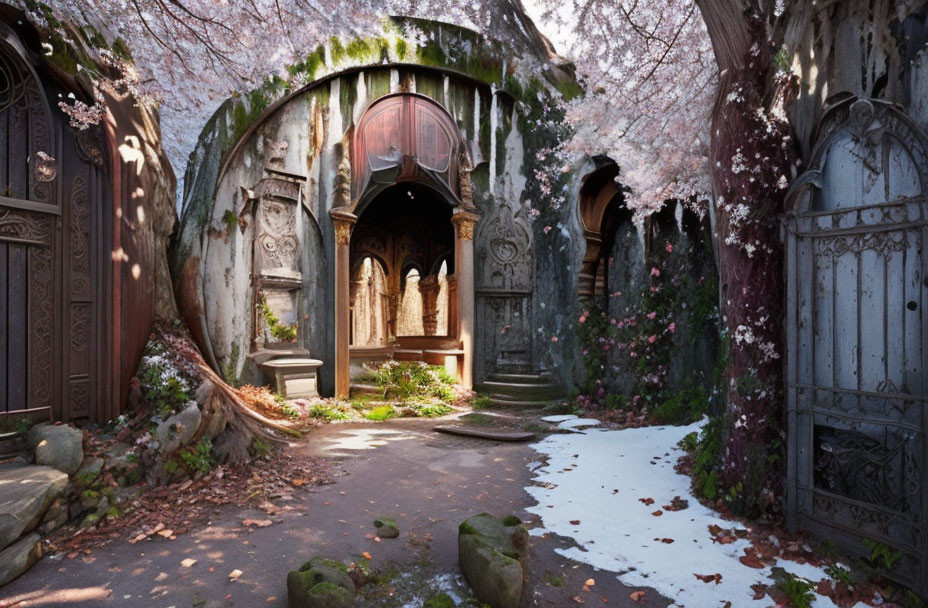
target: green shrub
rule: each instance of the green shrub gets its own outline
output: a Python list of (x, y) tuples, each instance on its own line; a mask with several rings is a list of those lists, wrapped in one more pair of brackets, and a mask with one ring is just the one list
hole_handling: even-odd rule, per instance
[(445, 402), (450, 402), (455, 398), (451, 387), (456, 383), (454, 378), (448, 375), (443, 366), (429, 366), (423, 363), (409, 362), (399, 362), (391, 360), (381, 365), (375, 372), (375, 383), (382, 389), (384, 397), (394, 397), (402, 400), (406, 400), (416, 397), (431, 397), (439, 399)]
[(215, 462), (212, 452), (212, 446), (211, 442), (208, 438), (204, 437), (194, 446), (189, 446), (180, 452), (180, 456), (184, 464), (189, 471), (205, 474), (211, 470)]
[(778, 578), (777, 587), (785, 594), (788, 608), (811, 608), (813, 602), (815, 598), (812, 583), (788, 573), (785, 573)]
[(385, 405), (372, 409), (365, 414), (365, 418), (374, 421), (383, 421), (396, 416), (396, 412), (393, 406)]
[(710, 418), (700, 432), (697, 439), (694, 432), (684, 437), (682, 442), (684, 449), (690, 452), (693, 458), (693, 483), (696, 494), (710, 500), (715, 500), (719, 495), (721, 486), (718, 468), (722, 446), (722, 418), (719, 416)]
[(875, 568), (889, 571), (893, 569), (901, 558), (901, 554), (897, 551), (880, 542), (864, 539), (861, 543), (870, 550), (871, 554), (869, 558), (870, 565)]
[(704, 388), (700, 386), (681, 390), (668, 399), (659, 404), (653, 411), (655, 418), (662, 424), (678, 425), (691, 423), (699, 419), (709, 411), (709, 403), (708, 396)]
[(331, 405), (319, 403), (312, 406), (309, 412), (309, 416), (314, 418), (323, 419), (327, 421), (340, 420), (344, 420), (349, 418), (349, 413), (342, 411)]

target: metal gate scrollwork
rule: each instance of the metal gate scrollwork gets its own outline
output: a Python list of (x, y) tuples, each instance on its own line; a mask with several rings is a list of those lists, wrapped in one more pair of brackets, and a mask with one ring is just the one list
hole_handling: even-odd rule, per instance
[(862, 556), (869, 554), (864, 542), (868, 540), (886, 544), (901, 555), (889, 576), (925, 592), (928, 588), (928, 501), (926, 429), (928, 425), (928, 319), (923, 311), (928, 302), (928, 138), (898, 107), (882, 101), (850, 98), (827, 110), (818, 127), (809, 169), (797, 179), (787, 197), (787, 392), (789, 435), (787, 513), (789, 525), (833, 538), (844, 549)]

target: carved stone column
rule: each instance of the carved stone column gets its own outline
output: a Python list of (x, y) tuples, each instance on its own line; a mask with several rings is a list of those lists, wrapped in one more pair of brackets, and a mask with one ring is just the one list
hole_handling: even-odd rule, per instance
[(424, 334), (428, 336), (432, 336), (436, 335), (438, 318), (438, 297), (440, 289), (437, 275), (430, 275), (419, 280), (419, 290), (422, 297), (423, 309), (422, 317), (423, 321)]
[(398, 315), (401, 293), (398, 285), (394, 285), (392, 279), (387, 292), (385, 295), (386, 301), (387, 323), (386, 321), (387, 331), (386, 340), (389, 345), (397, 336), (398, 322)]
[(455, 275), (457, 276), (458, 330), (457, 334), (461, 347), (464, 352), (461, 385), (470, 390), (473, 386), (474, 333), (475, 317), (474, 282), (474, 227), (479, 218), (475, 208), (458, 207), (455, 211), (451, 220), (455, 227)]
[(350, 291), (350, 237), (352, 228), (358, 217), (342, 209), (336, 208), (330, 211), (335, 233), (335, 398), (345, 399), (349, 398), (350, 334), (350, 308), (351, 304)]
[(448, 289), (448, 315), (447, 332), (449, 337), (456, 337), (458, 329), (458, 319), (457, 310), (458, 306), (457, 293), (457, 275), (447, 275)]

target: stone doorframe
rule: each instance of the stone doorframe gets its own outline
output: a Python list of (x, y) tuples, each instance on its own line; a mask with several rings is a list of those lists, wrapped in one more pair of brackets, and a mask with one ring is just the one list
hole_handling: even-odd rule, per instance
[[(457, 319), (449, 319), (449, 334), (455, 331), (463, 357), (460, 383), (469, 390), (473, 387), (475, 305), (474, 290), (474, 227), (480, 215), (474, 204), (470, 173), (472, 169), (467, 152), (452, 118), (437, 102), (415, 94), (392, 94), (374, 101), (357, 123), (359, 129), (346, 135), (341, 145), (341, 156), (335, 182), (333, 206), (329, 213), (333, 225), (335, 246), (335, 398), (345, 399), (349, 398), (350, 328), (350, 248), (352, 231), (363, 208), (362, 201), (368, 202), (388, 185), (403, 182), (416, 182), (428, 186), (454, 208), (451, 221), (454, 226), (454, 263), (456, 286)], [(382, 175), (393, 173), (391, 180), (372, 180), (369, 170), (365, 172), (366, 158), (351, 158), (352, 152), (369, 153), (363, 137), (368, 124), (373, 124), (381, 139), (392, 141), (391, 154), (395, 153), (396, 166), (384, 169)], [(401, 114), (396, 128), (366, 120), (372, 115), (377, 116), (387, 104), (397, 106), (401, 97), (410, 107), (427, 108), (426, 116), (433, 121), (430, 140), (426, 141), (417, 137), (417, 122), (423, 114), (410, 112)], [(428, 166), (430, 158), (448, 159), (444, 166)], [(357, 175), (366, 183), (354, 183)]]

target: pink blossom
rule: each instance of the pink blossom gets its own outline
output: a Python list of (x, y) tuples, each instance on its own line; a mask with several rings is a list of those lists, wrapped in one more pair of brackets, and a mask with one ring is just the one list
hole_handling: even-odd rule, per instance
[(584, 324), (587, 318), (586, 315), (581, 315), (579, 318), (579, 323)]
[(552, 229), (550, 225), (548, 225), (543, 228), (543, 230), (544, 234), (548, 234), (551, 230)]
[(665, 249), (666, 252), (668, 253), (672, 253), (674, 249), (672, 244), (670, 242), (666, 242)]
[(671, 322), (668, 326), (668, 330), (672, 333), (674, 333), (676, 328), (676, 326), (675, 322)]
[(538, 209), (534, 208), (532, 208), (530, 213), (532, 218), (537, 217), (540, 215), (540, 211)]
[(656, 312), (651, 312), (646, 315), (649, 320), (653, 320), (656, 316)]
[(551, 338), (551, 342), (554, 343), (558, 342), (558, 337), (556, 336), (552, 336)]
[(648, 337), (648, 342), (652, 344), (656, 341), (657, 337), (656, 335), (652, 335)]
[(653, 277), (659, 277), (661, 273), (659, 269), (653, 266), (649, 274)]

